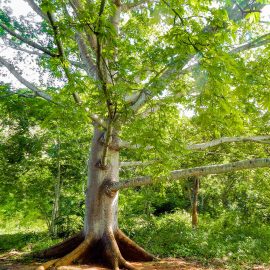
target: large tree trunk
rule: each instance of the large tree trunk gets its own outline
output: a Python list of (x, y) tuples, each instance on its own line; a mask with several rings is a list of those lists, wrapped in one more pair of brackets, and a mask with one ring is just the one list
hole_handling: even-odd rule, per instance
[(145, 251), (125, 235), (118, 227), (117, 217), (118, 205), (118, 192), (111, 192), (108, 187), (110, 186), (111, 182), (115, 182), (119, 181), (119, 151), (117, 146), (117, 136), (112, 136), (112, 140), (107, 150), (106, 166), (102, 165), (102, 156), (104, 153), (104, 132), (95, 127), (91, 146), (88, 167), (88, 182), (86, 194), (86, 207), (84, 227), (83, 231), (79, 234), (59, 244), (40, 253), (44, 257), (58, 258), (44, 264), (38, 268), (40, 270), (57, 268), (59, 266), (75, 263), (90, 263), (92, 262), (104, 264), (114, 270), (122, 268), (129, 269), (135, 268), (125, 260), (138, 261), (149, 261), (155, 258)]
[(96, 128), (94, 132), (88, 166), (88, 180), (86, 196), (86, 208), (84, 228), (85, 235), (92, 235), (96, 238), (100, 238), (106, 230), (117, 231), (117, 214), (118, 192), (115, 192), (111, 194), (106, 194), (106, 183), (111, 181), (115, 182), (119, 182), (119, 152), (108, 147), (107, 158), (107, 164), (103, 167), (101, 163), (104, 148), (103, 141), (103, 132)]

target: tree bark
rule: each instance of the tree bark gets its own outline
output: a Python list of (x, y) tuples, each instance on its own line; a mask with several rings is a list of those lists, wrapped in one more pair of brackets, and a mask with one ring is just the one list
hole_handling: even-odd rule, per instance
[[(202, 176), (225, 173), (243, 170), (249, 169), (264, 168), (270, 167), (270, 158), (258, 158), (256, 159), (244, 160), (230, 163), (226, 164), (210, 165), (206, 166), (171, 171), (168, 177), (172, 180), (180, 180), (178, 179), (194, 176)], [(158, 177), (154, 178), (150, 176), (140, 176), (135, 178), (134, 178), (117, 183), (113, 181), (108, 188), (109, 190), (113, 191), (117, 191), (122, 189), (141, 186), (146, 185), (150, 185), (156, 182), (160, 182), (168, 179), (163, 177)]]
[[(86, 193), (86, 208), (84, 226), (83, 232), (66, 241), (48, 249), (40, 253), (41, 256), (53, 258), (62, 256), (61, 258), (47, 262), (37, 268), (38, 270), (55, 269), (60, 266), (76, 263), (100, 263), (114, 270), (118, 270), (121, 267), (125, 269), (135, 269), (131, 264), (126, 261), (127, 259), (131, 261), (146, 261), (153, 260), (155, 257), (148, 253), (125, 235), (118, 227), (117, 217), (118, 207), (118, 191), (109, 191), (110, 183), (115, 183), (119, 181), (119, 169), (120, 165), (119, 158), (119, 148), (115, 146), (119, 143), (116, 134), (112, 134), (109, 147), (104, 142), (105, 131), (100, 129), (96, 126), (94, 129), (94, 134), (90, 150), (90, 155), (88, 163), (88, 181)], [(107, 147), (106, 162), (106, 166), (101, 162), (104, 152), (104, 147)], [(73, 242), (76, 242), (75, 248)]]
[(102, 142), (104, 133), (96, 127), (95, 129), (91, 147), (90, 156), (88, 164), (88, 181), (86, 195), (86, 209), (84, 227), (84, 231), (85, 235), (93, 234), (95, 238), (100, 238), (106, 229), (110, 229), (115, 232), (118, 229), (117, 218), (118, 191), (108, 195), (105, 190), (106, 182), (110, 181), (115, 182), (119, 182), (119, 152), (108, 148), (107, 159), (107, 163), (106, 167), (102, 167), (101, 161), (104, 147), (105, 147)]
[(198, 224), (198, 200), (199, 186), (199, 182), (200, 182), (198, 177), (193, 177), (193, 181), (192, 200), (192, 226), (193, 228), (197, 228)]
[(50, 231), (52, 236), (55, 237), (58, 235), (58, 226), (57, 221), (59, 217), (60, 198), (61, 194), (62, 180), (61, 173), (61, 169), (60, 150), (60, 141), (58, 137), (57, 144), (57, 174), (55, 188), (55, 192), (54, 203), (52, 213), (52, 217)]

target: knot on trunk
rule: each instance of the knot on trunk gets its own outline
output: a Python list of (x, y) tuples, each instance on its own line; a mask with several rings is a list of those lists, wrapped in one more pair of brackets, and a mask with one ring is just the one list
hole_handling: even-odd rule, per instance
[(103, 183), (100, 188), (101, 188), (101, 192), (105, 193), (105, 194), (111, 198), (115, 197), (115, 196), (117, 192), (117, 191), (112, 190), (113, 183), (114, 182), (109, 179), (106, 179)]
[(100, 169), (103, 170), (108, 170), (110, 168), (110, 164), (109, 163), (105, 164), (102, 163), (100, 159), (96, 164), (95, 166)]
[(113, 134), (110, 137), (109, 142), (106, 146), (106, 141), (105, 136), (106, 138), (106, 132), (103, 132), (98, 141), (99, 141), (100, 144), (105, 146), (109, 148), (110, 150), (118, 152), (119, 151), (120, 151), (119, 139), (117, 135)]

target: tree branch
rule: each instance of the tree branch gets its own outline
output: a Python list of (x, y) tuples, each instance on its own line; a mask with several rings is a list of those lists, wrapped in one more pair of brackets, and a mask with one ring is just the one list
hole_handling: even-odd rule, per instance
[(90, 117), (93, 121), (94, 122), (98, 125), (106, 130), (107, 129), (107, 125), (106, 122), (97, 115), (95, 114), (91, 114)]
[[(86, 26), (84, 23), (84, 28), (88, 43), (89, 43), (93, 52), (96, 52), (97, 48), (97, 42), (96, 37), (94, 34), (94, 28), (89, 24), (91, 23), (86, 23)], [(83, 13), (85, 9), (83, 5), (80, 0), (69, 0), (70, 4), (79, 21), (80, 21), (80, 13), (82, 10), (82, 14)]]
[[(9, 40), (8, 38), (9, 45), (6, 45), (9, 47), (15, 50), (24, 52), (28, 54), (35, 55), (41, 57), (50, 57), (47, 54), (39, 52), (39, 51), (27, 49), (21, 47), (15, 44), (12, 44), (12, 40)], [(86, 67), (83, 63), (79, 61), (73, 60), (68, 59), (69, 63), (75, 67), (79, 68), (86, 71)]]
[(10, 29), (4, 23), (0, 22), (0, 27), (1, 27), (8, 32), (8, 33), (14, 37), (15, 37), (20, 40), (26, 44), (39, 50), (45, 53), (50, 56), (55, 57), (59, 56), (58, 55), (53, 53), (47, 49), (36, 43), (18, 34), (14, 31)]
[(44, 13), (43, 12), (39, 7), (34, 1), (35, 0), (25, 0), (23, 1), (27, 2), (30, 7), (41, 17), (45, 20), (48, 21), (48, 18), (46, 14)]
[[(270, 158), (259, 158), (257, 159), (245, 160), (226, 164), (212, 165), (205, 166), (186, 169), (176, 170), (171, 172), (168, 179), (178, 180), (182, 178), (185, 178), (193, 176), (204, 176), (214, 174), (219, 174), (237, 171), (242, 170), (260, 168), (270, 167)], [(115, 192), (122, 189), (126, 188), (155, 184), (153, 183), (164, 181), (164, 178), (160, 177), (154, 179), (153, 177), (149, 176), (143, 176), (120, 182), (111, 182), (108, 187), (109, 192)]]
[(111, 22), (114, 27), (115, 30), (118, 35), (119, 31), (119, 25), (121, 12), (122, 8), (121, 1), (119, 0), (114, 0), (115, 9), (114, 12), (113, 16), (111, 18)]
[(13, 91), (8, 91), (8, 93), (4, 95), (0, 95), (0, 99), (2, 99), (15, 95), (26, 98), (34, 98), (37, 96), (35, 95), (29, 95), (17, 92), (18, 91), (15, 91), (11, 92)]
[(35, 85), (31, 83), (21, 76), (19, 72), (15, 69), (15, 67), (0, 56), (0, 64), (4, 65), (15, 77), (15, 78), (29, 89), (33, 92), (35, 93), (35, 95), (40, 97), (50, 102), (56, 103), (51, 99), (53, 98), (44, 92), (38, 89)]
[(153, 0), (141, 0), (137, 1), (133, 2), (135, 3), (126, 4), (122, 5), (122, 9), (124, 12), (128, 12), (127, 11), (137, 7), (143, 4), (145, 4), (150, 2)]
[(97, 77), (97, 70), (96, 66), (88, 52), (87, 47), (85, 43), (81, 34), (77, 32), (75, 35), (76, 40), (78, 45), (81, 57), (82, 60), (86, 68), (87, 75), (92, 78), (96, 79)]
[[(140, 92), (136, 93), (131, 96), (124, 98), (131, 104), (131, 108), (136, 112), (152, 97), (152, 92), (148, 88), (153, 86), (148, 84), (146, 88), (145, 86)], [(183, 63), (182, 67), (186, 67), (179, 70), (179, 67), (175, 68), (173, 65), (169, 65), (173, 68), (168, 68), (164, 70), (162, 75), (159, 78), (161, 82), (173, 74), (185, 74), (191, 71), (193, 68), (198, 66), (199, 64), (198, 62), (187, 66), (189, 62), (195, 55), (186, 57), (185, 63)], [(270, 34), (266, 34), (250, 42), (239, 46), (230, 51), (231, 54), (238, 53), (250, 49), (259, 47), (270, 43)], [(239, 14), (239, 10), (238, 7), (236, 7), (227, 10), (229, 15), (230, 19), (236, 21), (242, 18)], [(253, 6), (258, 9), (263, 7), (265, 5), (260, 4)], [(163, 2), (168, 6), (168, 2), (164, 1)]]
[(266, 135), (264, 136), (260, 136), (242, 137), (223, 137), (219, 139), (218, 139), (203, 143), (188, 145), (187, 148), (189, 150), (203, 150), (209, 147), (211, 147), (219, 145), (224, 143), (241, 142), (246, 142), (265, 143), (270, 143), (265, 141), (270, 140), (270, 135)]
[(256, 38), (256, 39), (244, 44), (240, 45), (239, 46), (235, 48), (230, 51), (231, 54), (235, 54), (247, 50), (254, 48), (257, 48), (267, 44), (270, 43), (270, 33), (268, 33)]
[(60, 35), (58, 27), (56, 24), (56, 20), (53, 13), (52, 13), (48, 11), (47, 14), (48, 18), (53, 30), (55, 42), (57, 46), (59, 54), (60, 59), (63, 61), (65, 60), (65, 54), (64, 50), (63, 45), (59, 36)]
[[(16, 71), (15, 67), (11, 64), (6, 61), (5, 59), (0, 56), (0, 64), (4, 65), (16, 78), (16, 79), (24, 85), (34, 93), (35, 95), (40, 97), (48, 101), (56, 104), (59, 105), (59, 104), (53, 101), (52, 97), (40, 90), (33, 84), (28, 81), (22, 77), (18, 71)], [(107, 127), (106, 123), (100, 118), (95, 114), (90, 114), (89, 116), (92, 120), (94, 122), (101, 127), (106, 129)]]
[[(269, 139), (270, 141), (270, 135), (262, 135), (260, 136), (254, 136), (246, 137), (242, 136), (238, 137), (222, 137), (222, 138), (203, 143), (187, 145), (186, 149), (189, 150), (203, 150), (207, 148), (219, 145), (224, 143), (241, 142), (250, 142), (270, 144)], [(137, 144), (133, 144), (129, 142), (121, 140), (119, 146), (120, 148), (133, 149), (137, 149), (142, 147), (143, 146)], [(152, 146), (148, 145), (150, 146), (145, 146), (145, 149), (148, 150), (152, 148)]]

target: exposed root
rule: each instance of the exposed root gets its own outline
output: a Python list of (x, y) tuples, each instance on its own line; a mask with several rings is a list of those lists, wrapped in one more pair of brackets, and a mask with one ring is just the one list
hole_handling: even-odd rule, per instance
[(104, 248), (105, 254), (107, 258), (109, 263), (113, 270), (117, 270), (121, 269), (118, 267), (123, 267), (126, 269), (131, 270), (135, 270), (135, 267), (134, 267), (123, 258), (119, 249), (113, 232), (111, 231), (107, 231), (104, 235), (102, 239), (103, 245), (104, 243)]
[(132, 270), (136, 270), (136, 267), (135, 267), (124, 259), (122, 258), (120, 261), (121, 268), (122, 267), (124, 267), (124, 269)]
[(57, 260), (58, 259), (54, 259), (54, 260), (49, 261), (38, 267), (36, 270), (45, 270), (51, 267)]
[[(155, 257), (147, 252), (139, 246), (129, 238), (120, 230), (114, 232), (109, 229), (104, 232), (103, 236), (99, 239), (95, 239), (90, 236), (86, 237), (84, 241), (78, 244), (72, 251), (65, 255), (61, 258), (47, 262), (37, 268), (36, 270), (56, 269), (61, 266), (64, 266), (76, 263), (100, 263), (108, 266), (114, 270), (126, 269), (131, 270), (135, 270), (134, 266), (125, 260), (134, 261), (151, 261), (155, 259)], [(63, 243), (65, 243), (71, 240), (69, 239)], [(47, 250), (53, 250), (52, 248)], [(74, 247), (74, 244), (71, 245)]]
[(153, 255), (149, 253), (133, 241), (127, 236), (126, 236), (119, 228), (115, 234), (115, 236), (116, 240), (122, 255), (128, 260), (131, 261), (150, 261), (157, 260), (157, 258)]
[(58, 258), (63, 256), (67, 254), (73, 250), (79, 245), (83, 242), (84, 238), (83, 232), (82, 231), (58, 244), (40, 252), (33, 254), (34, 257), (43, 258)]
[(39, 266), (36, 270), (56, 269), (58, 268), (56, 267), (62, 266), (69, 265), (77, 261), (86, 252), (91, 245), (93, 241), (93, 238), (91, 237), (87, 237), (82, 243), (71, 252), (63, 257), (59, 259), (53, 260), (46, 263), (41, 266)]

